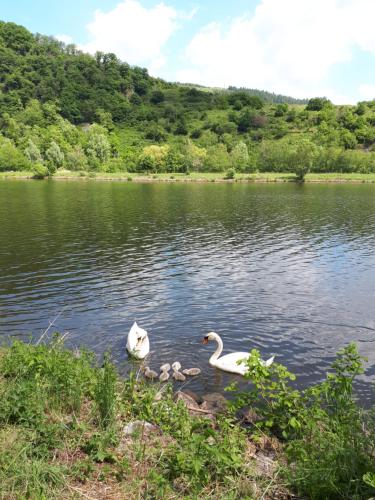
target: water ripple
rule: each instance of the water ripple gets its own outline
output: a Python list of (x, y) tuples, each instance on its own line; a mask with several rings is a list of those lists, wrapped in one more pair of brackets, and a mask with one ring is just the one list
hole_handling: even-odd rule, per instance
[(64, 310), (56, 323), (56, 329), (70, 332), (69, 345), (86, 345), (101, 355), (109, 349), (124, 374), (130, 367), (124, 348), (127, 331), (135, 319), (150, 331), (152, 345), (151, 365), (178, 359), (184, 366), (200, 366), (203, 370), (202, 376), (190, 382), (188, 386), (199, 391), (220, 390), (234, 378), (210, 368), (207, 362), (213, 347), (201, 346), (200, 340), (205, 331), (214, 330), (221, 334), (227, 351), (259, 348), (265, 357), (272, 354), (298, 374), (301, 385), (320, 380), (328, 369), (336, 351), (352, 340), (358, 342), (361, 351), (369, 360), (367, 372), (360, 385), (363, 399), (375, 399), (365, 384), (375, 378), (375, 360), (373, 298), (375, 294), (375, 187), (370, 185), (343, 186), (181, 185), (106, 183), (85, 183), (0, 181), (0, 335), (26, 338), (30, 334), (37, 337), (59, 311)]

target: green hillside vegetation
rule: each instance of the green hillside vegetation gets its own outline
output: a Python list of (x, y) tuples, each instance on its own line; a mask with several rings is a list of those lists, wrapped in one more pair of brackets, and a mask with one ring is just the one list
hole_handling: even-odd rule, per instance
[(230, 178), (238, 173), (271, 172), (290, 172), (302, 180), (307, 172), (347, 172), (366, 173), (375, 172), (375, 101), (362, 102), (355, 106), (335, 106), (325, 98), (312, 98), (306, 105), (297, 100), (256, 90), (230, 88), (223, 91), (188, 85), (174, 84), (150, 77), (146, 69), (130, 66), (112, 54), (97, 53), (93, 56), (81, 52), (76, 47), (39, 34), (33, 35), (23, 27), (12, 23), (0, 22), (0, 171), (34, 171), (37, 176), (51, 175), (59, 169), (83, 172), (127, 172), (154, 173), (227, 172)]

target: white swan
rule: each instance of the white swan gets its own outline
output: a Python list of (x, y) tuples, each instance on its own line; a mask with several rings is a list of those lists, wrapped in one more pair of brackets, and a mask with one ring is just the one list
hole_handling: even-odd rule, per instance
[(135, 321), (128, 334), (126, 348), (130, 355), (137, 359), (144, 359), (148, 354), (150, 350), (149, 341), (148, 335), (146, 331), (138, 326)]
[[(206, 344), (211, 340), (215, 340), (218, 345), (217, 349), (211, 357), (210, 356), (209, 363), (210, 365), (227, 372), (243, 375), (247, 373), (248, 369), (245, 363), (238, 364), (239, 361), (247, 359), (249, 356), (249, 352), (236, 352), (232, 353), (219, 357), (222, 352), (223, 348), (223, 343), (219, 335), (214, 332), (210, 332), (209, 334), (205, 336), (202, 342)], [(270, 366), (274, 360), (274, 356), (265, 361), (261, 359), (262, 366)]]

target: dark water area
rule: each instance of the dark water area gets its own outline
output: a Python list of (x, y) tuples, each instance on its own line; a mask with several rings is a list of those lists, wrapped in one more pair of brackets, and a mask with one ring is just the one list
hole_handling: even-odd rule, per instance
[(222, 390), (227, 383), (238, 378), (211, 368), (207, 361), (215, 346), (199, 344), (202, 336), (212, 329), (222, 336), (225, 353), (258, 348), (265, 358), (273, 354), (297, 375), (301, 386), (320, 380), (325, 374), (337, 351), (351, 341), (357, 341), (361, 354), (368, 357), (366, 372), (358, 386), (363, 401), (374, 401), (373, 383), (375, 376), (375, 185), (362, 185), (140, 184), (136, 183), (71, 181), (27, 181), (1, 180), (0, 185), (0, 337), (5, 342), (9, 337), (37, 339), (59, 312), (54, 329), (68, 333), (67, 346), (87, 346), (100, 356), (109, 349), (122, 374), (130, 367), (125, 348), (127, 333), (134, 320), (149, 332), (151, 347), (150, 367), (155, 368), (165, 362), (180, 361), (183, 367), (200, 367), (204, 372), (186, 386), (201, 393)]

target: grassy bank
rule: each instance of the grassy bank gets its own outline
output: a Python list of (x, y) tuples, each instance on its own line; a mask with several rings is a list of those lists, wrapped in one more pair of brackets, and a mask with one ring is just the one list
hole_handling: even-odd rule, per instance
[[(244, 430), (239, 427), (229, 413), (217, 415), (215, 419), (205, 418), (209, 411), (201, 410), (193, 417), (183, 402), (175, 403), (171, 385), (161, 386), (157, 383), (146, 383), (142, 377), (121, 380), (108, 360), (99, 368), (91, 355), (81, 352), (77, 358), (57, 341), (50, 346), (31, 346), (18, 342), (2, 352), (0, 364), (0, 498), (111, 498), (115, 499), (156, 498), (250, 498), (262, 495), (284, 494), (285, 488), (272, 482), (272, 477), (256, 467), (255, 457), (257, 446), (249, 440)], [(132, 432), (123, 431), (127, 424), (137, 421), (152, 422), (152, 428), (139, 426)], [(271, 441), (263, 441), (258, 448), (273, 446)]]
[[(234, 179), (227, 179), (225, 173), (199, 172), (193, 172), (188, 175), (179, 173), (169, 174), (165, 173), (145, 175), (136, 173), (120, 172), (113, 173), (99, 172), (92, 173), (63, 170), (58, 170), (52, 177), (53, 179), (102, 180), (145, 182), (241, 182), (257, 183), (278, 182), (296, 182), (296, 176), (292, 173), (266, 172), (249, 174), (247, 173), (236, 173)], [(305, 178), (305, 183), (375, 183), (375, 173), (308, 173)], [(12, 171), (8, 172), (0, 172), (0, 179), (33, 179), (33, 173), (29, 171)]]
[(199, 408), (193, 399), (176, 397), (171, 385), (146, 382), (139, 373), (122, 381), (107, 357), (99, 367), (92, 355), (81, 351), (69, 352), (58, 338), (49, 344), (34, 346), (18, 342), (0, 352), (0, 498), (114, 498), (165, 498), (169, 499), (192, 498), (290, 498), (290, 491), (309, 498), (367, 498), (375, 492), (375, 468), (373, 458), (375, 446), (375, 420), (372, 412), (364, 412), (355, 402), (352, 392), (352, 381), (361, 371), (361, 360), (352, 344), (339, 354), (330, 374), (324, 382), (305, 391), (296, 391), (290, 382), (295, 377), (277, 362), (268, 369), (259, 364), (259, 354), (254, 350), (247, 361), (252, 384), (244, 394), (233, 387), (235, 397), (232, 403), (213, 409), (207, 400)]

